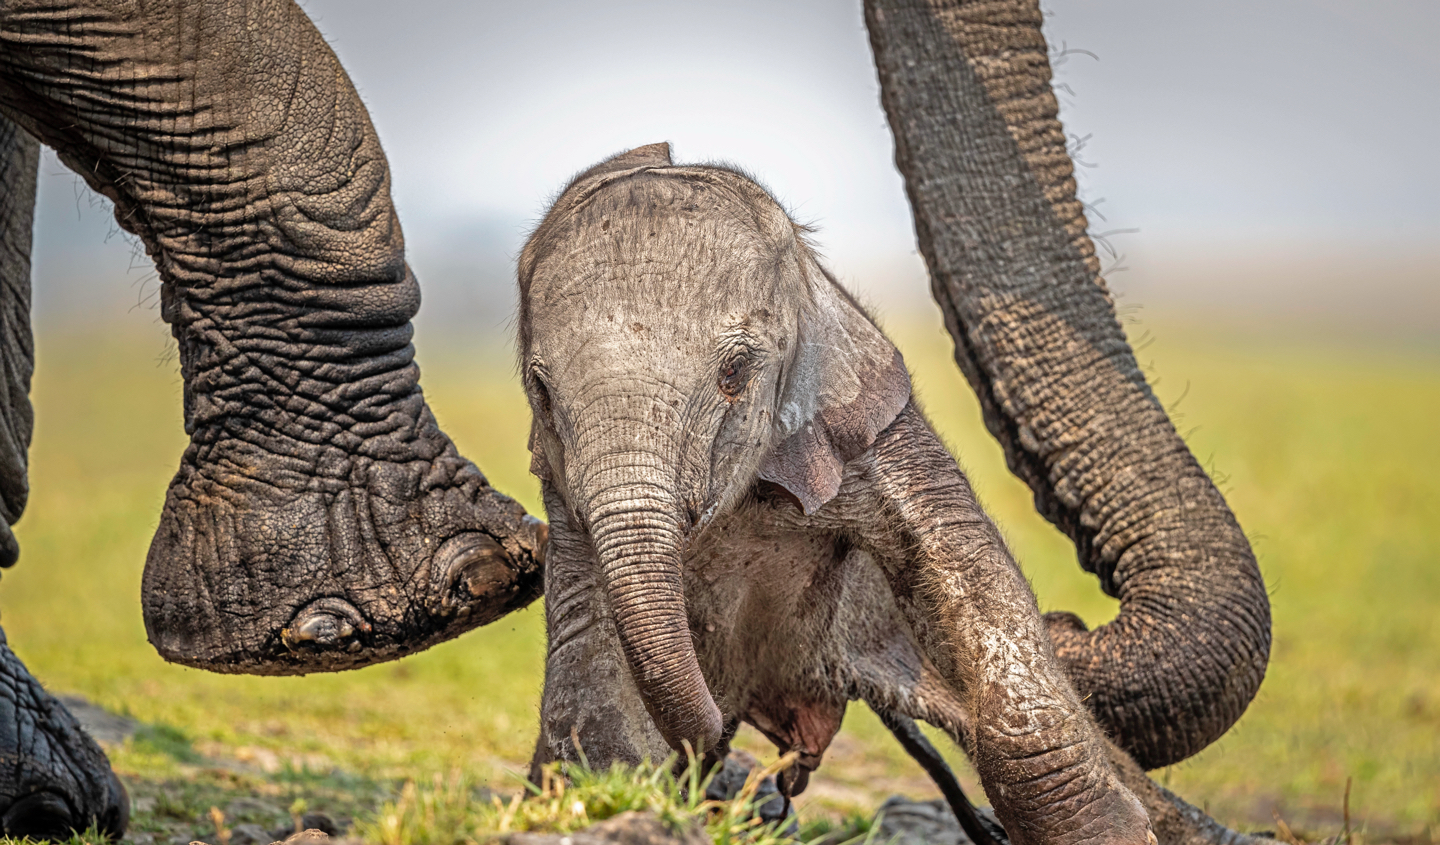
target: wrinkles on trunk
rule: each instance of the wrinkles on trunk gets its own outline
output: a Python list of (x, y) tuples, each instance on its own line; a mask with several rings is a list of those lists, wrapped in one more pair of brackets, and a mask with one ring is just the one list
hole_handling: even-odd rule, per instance
[(680, 752), (687, 742), (697, 754), (718, 747), (724, 723), (701, 673), (689, 626), (681, 570), (682, 517), (674, 492), (674, 471), (649, 452), (614, 453), (586, 463), (598, 469), (589, 474), (584, 511), (599, 564), (601, 580), (630, 670), (649, 712), (668, 745)]
[(918, 241), (955, 346), (955, 358), (979, 396), (987, 426), (1003, 445), (1010, 466), (1033, 490), (1038, 510), (1074, 541), (1080, 561), (1122, 605), (1119, 618), (1090, 632), (1071, 614), (1048, 615), (1052, 641), (1075, 686), (1105, 730), (1148, 769), (1168, 765), (1204, 749), (1241, 716), (1264, 676), (1271, 641), (1268, 598), (1251, 548), (1223, 498), (1178, 435), (1136, 364), (1100, 275), (1059, 123), (1038, 4), (1031, 0), (866, 0), (866, 16), (886, 109), (915, 219)]
[(421, 391), (410, 322), (420, 304), (420, 286), (406, 264), (403, 234), (391, 199), (388, 163), (364, 105), (322, 36), (292, 1), (126, 3), (0, 0), (0, 112), (56, 150), (61, 159), (114, 204), (118, 224), (141, 239), (162, 280), (161, 314), (177, 337), (189, 444), (170, 487), (146, 565), (142, 597), (148, 636), (166, 659), (219, 671), (285, 674), (352, 668), (418, 651), (525, 605), (540, 593), (543, 530), (517, 503), (499, 493), (438, 427)]

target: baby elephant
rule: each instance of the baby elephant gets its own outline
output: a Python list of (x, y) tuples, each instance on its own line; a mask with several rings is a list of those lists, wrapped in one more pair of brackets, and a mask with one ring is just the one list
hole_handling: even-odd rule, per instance
[(1013, 842), (1154, 842), (1145, 810), (1118, 774), (1101, 735), (1054, 657), (1033, 594), (963, 474), (916, 407), (901, 354), (818, 263), (800, 228), (763, 189), (737, 171), (711, 166), (674, 166), (664, 144), (635, 149), (584, 172), (561, 195), (525, 247), (520, 260), (520, 367), (534, 416), (530, 447), (551, 524), (545, 576), (549, 645), (536, 765), (585, 754), (593, 765), (661, 758), (686, 746), (717, 754), (743, 720), (800, 760), (782, 780), (782, 791), (798, 793), (835, 735), (849, 700), (940, 726), (967, 751)]

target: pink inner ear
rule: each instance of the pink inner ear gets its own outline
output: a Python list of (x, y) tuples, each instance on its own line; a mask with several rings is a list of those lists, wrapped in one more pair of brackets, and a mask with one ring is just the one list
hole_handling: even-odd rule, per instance
[(806, 515), (812, 514), (838, 494), (844, 465), (860, 456), (872, 446), (877, 435), (892, 423), (910, 400), (911, 384), (900, 353), (895, 351), (887, 367), (860, 373), (863, 389), (851, 402), (822, 407), (814, 418), (776, 447), (763, 463), (758, 474), (761, 479), (782, 486), (797, 499)]

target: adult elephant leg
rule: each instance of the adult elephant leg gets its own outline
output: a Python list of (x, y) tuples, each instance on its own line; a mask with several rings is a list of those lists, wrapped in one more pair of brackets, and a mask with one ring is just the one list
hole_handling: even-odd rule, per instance
[[(129, 801), (100, 747), (82, 730), (72, 715), (40, 686), (8, 647), (0, 630), (0, 834), (13, 838), (62, 839), (93, 825), (117, 839), (125, 830)], [(13, 565), (19, 552), (9, 527), (20, 517), (27, 499), (27, 455), (33, 419), (28, 394), (34, 351), (29, 324), (31, 244), (39, 145), (11, 121), (0, 115), (0, 517), (0, 566)]]
[(6, 837), (63, 840), (92, 826), (116, 840), (126, 831), (130, 801), (123, 787), (110, 768), (106, 755), (61, 703), (46, 692), (9, 648), (0, 630), (0, 831)]
[(1073, 614), (1048, 614), (1050, 637), (1077, 690), (1105, 730), (1147, 770), (1192, 756), (1226, 731), (1242, 715), (1264, 676), (1271, 642), (1268, 597), (1250, 546), (1225, 501), (1181, 440), (1136, 363), (1103, 284), (1066, 153), (1036, 0), (866, 0), (866, 16), (886, 108), (915, 220), (919, 244), (955, 346), (957, 361), (979, 396), (987, 426), (1003, 445), (1011, 469), (1032, 487), (1039, 511), (1074, 540), (1081, 563), (1122, 606), (1117, 619), (1090, 632)]
[(0, 567), (9, 567), (18, 560), (19, 546), (10, 528), (21, 516), (28, 498), (28, 452), (34, 423), (29, 394), (34, 357), (30, 320), (31, 252), (39, 144), (11, 121), (0, 115)]
[(291, 0), (148, 0), (136, 3), (0, 0), (0, 110), (50, 146), (93, 187), (114, 201), (118, 224), (141, 237), (162, 278), (162, 313), (178, 341), (189, 444), (170, 487), (145, 569), (143, 604), (150, 639), (166, 659), (225, 672), (290, 673), (343, 669), (403, 655), (487, 622), (534, 599), (540, 591), (539, 524), (492, 487), (437, 426), (420, 389), (409, 324), (419, 305), (419, 288), (405, 261), (403, 236), (390, 198), (388, 165), (365, 109), (339, 63), (303, 12)]

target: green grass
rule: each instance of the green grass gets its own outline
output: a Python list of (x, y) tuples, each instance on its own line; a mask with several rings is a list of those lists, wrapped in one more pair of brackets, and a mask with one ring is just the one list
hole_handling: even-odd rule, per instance
[[(138, 598), (144, 556), (167, 483), (183, 447), (178, 376), (163, 327), (135, 315), (114, 326), (40, 332), (34, 395), (37, 421), (29, 510), (17, 528), (23, 560), (0, 584), (0, 609), (12, 647), (51, 689), (80, 694), (150, 726), (109, 754), (137, 798), (136, 839), (213, 834), (210, 806), (225, 812), (237, 795), (257, 795), (282, 812), (299, 799), (318, 810), (365, 819), (374, 842), (387, 802), (453, 782), (514, 792), (534, 742), (543, 655), (543, 621), (539, 605), (414, 658), (349, 673), (301, 678), (253, 678), (213, 675), (162, 663), (145, 641)], [(1140, 353), (1197, 456), (1215, 471), (1258, 553), (1274, 598), (1275, 646), (1269, 677), (1247, 715), (1232, 732), (1197, 758), (1157, 774), (1172, 788), (1231, 823), (1271, 826), (1276, 812), (1298, 829), (1334, 834), (1347, 778), (1353, 780), (1352, 814), (1375, 837), (1440, 833), (1440, 457), (1440, 346), (1399, 347), (1155, 320), (1146, 324), (1157, 339)], [(1116, 607), (1077, 566), (1069, 542), (1034, 514), (1028, 490), (1010, 475), (952, 361), (937, 320), (893, 324), (927, 411), (963, 463), (1036, 587), (1043, 609), (1073, 609), (1093, 625), (1112, 616)], [(420, 343), (425, 386), (440, 422), (498, 486), (539, 512), (525, 448), (527, 418), (508, 349), (426, 337)], [(890, 793), (935, 794), (871, 714), (856, 706), (801, 803), (802, 814), (821, 819), (874, 808)], [(746, 733), (742, 745), (763, 753), (764, 741)]]
[[(738, 795), (728, 802), (705, 800), (707, 780), (693, 761), (677, 778), (672, 759), (633, 768), (622, 764), (598, 773), (585, 766), (548, 766), (540, 783), (505, 800), (457, 772), (446, 778), (436, 775), (426, 787), (407, 781), (396, 800), (387, 803), (379, 813), (359, 825), (354, 833), (361, 839), (381, 845), (441, 845), (481, 842), (498, 834), (523, 831), (570, 833), (631, 811), (651, 814), (671, 831), (702, 830), (715, 845), (779, 845), (791, 841), (776, 823), (764, 824), (755, 814), (763, 800), (780, 800), (776, 794), (759, 800), (756, 793), (761, 780), (793, 762), (794, 753), (766, 768), (753, 771)], [(866, 819), (851, 818), (841, 825), (818, 819), (800, 827), (799, 838), (806, 843), (859, 843), (870, 829)]]

